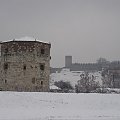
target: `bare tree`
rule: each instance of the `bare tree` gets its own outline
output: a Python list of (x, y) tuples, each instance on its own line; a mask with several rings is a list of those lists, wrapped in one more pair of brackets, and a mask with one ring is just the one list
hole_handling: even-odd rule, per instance
[(88, 72), (84, 72), (86, 73), (80, 75), (80, 80), (78, 80), (78, 82), (76, 86), (75, 85), (76, 91), (77, 92), (81, 92), (88, 93), (94, 90), (97, 90), (95, 89), (99, 87), (99, 83), (95, 81), (95, 77), (93, 75), (91, 76), (90, 77)]

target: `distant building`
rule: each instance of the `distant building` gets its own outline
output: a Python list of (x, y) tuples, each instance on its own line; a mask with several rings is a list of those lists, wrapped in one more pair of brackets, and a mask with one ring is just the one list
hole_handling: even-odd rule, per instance
[(72, 56), (65, 56), (65, 68), (70, 68), (71, 71), (97, 71), (102, 70), (102, 65), (97, 63), (72, 63)]
[(72, 56), (65, 56), (65, 67), (59, 68), (51, 68), (51, 73), (55, 73), (56, 71), (59, 72), (64, 68), (68, 68), (72, 71), (89, 71), (91, 72), (94, 71), (92, 72), (97, 71), (101, 71), (103, 67), (105, 67), (108, 65), (105, 66), (105, 62), (104, 64), (100, 63), (102, 64), (96, 63), (72, 63)]
[(24, 38), (20, 39), (16, 39), (8, 41), (4, 41), (0, 43), (0, 52), (1, 56), (0, 65), (0, 90), (7, 91), (49, 91), (49, 83), (50, 65), (50, 52), (51, 44), (46, 42), (47, 43), (31, 38)]
[(72, 64), (72, 56), (65, 56), (65, 66), (66, 68), (71, 66)]

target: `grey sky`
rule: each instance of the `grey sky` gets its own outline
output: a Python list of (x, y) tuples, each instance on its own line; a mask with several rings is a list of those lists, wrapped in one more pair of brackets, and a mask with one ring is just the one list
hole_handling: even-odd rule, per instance
[(64, 55), (73, 55), (73, 62), (95, 62), (97, 58), (101, 57), (105, 57), (109, 60), (120, 60), (120, 0), (0, 0), (0, 39), (1, 41), (9, 39), (18, 38), (26, 36), (34, 37), (44, 41), (50, 41), (52, 45), (51, 52), (52, 59), (51, 62), (51, 66), (55, 67), (64, 66)]

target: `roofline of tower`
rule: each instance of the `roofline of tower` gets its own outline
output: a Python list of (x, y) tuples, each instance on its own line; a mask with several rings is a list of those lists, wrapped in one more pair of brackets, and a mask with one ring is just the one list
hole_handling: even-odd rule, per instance
[(50, 42), (46, 42), (40, 41), (35, 39), (35, 41), (34, 40), (32, 41), (28, 41), (22, 40), (12, 39), (14, 40), (2, 41), (1, 40), (0, 44), (5, 43), (14, 42), (36, 42), (46, 44), (52, 45), (51, 44)]

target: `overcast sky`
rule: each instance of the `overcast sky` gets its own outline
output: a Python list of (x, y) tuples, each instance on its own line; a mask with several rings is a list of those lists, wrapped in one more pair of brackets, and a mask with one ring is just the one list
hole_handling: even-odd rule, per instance
[(52, 45), (51, 52), (52, 59), (51, 64), (52, 67), (57, 67), (64, 66), (64, 59), (65, 55), (73, 55), (73, 62), (95, 62), (99, 57), (103, 57), (111, 61), (116, 60), (120, 60), (120, 0), (0, 0), (0, 40), (2, 41), (10, 39), (18, 38), (26, 36), (34, 37), (43, 41), (50, 41)]

